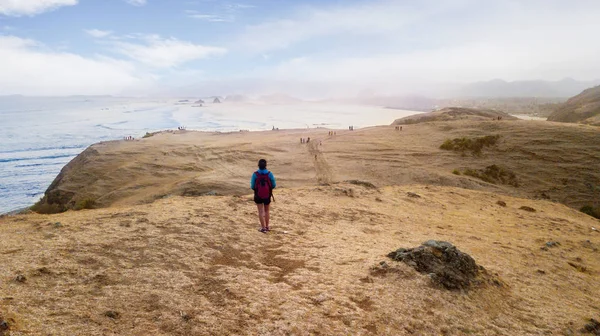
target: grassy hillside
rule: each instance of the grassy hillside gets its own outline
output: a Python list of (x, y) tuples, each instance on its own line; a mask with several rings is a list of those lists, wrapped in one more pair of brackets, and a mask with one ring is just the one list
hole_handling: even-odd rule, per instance
[[(578, 333), (588, 320), (600, 316), (600, 298), (597, 291), (600, 280), (600, 234), (593, 230), (600, 222), (571, 208), (546, 201), (534, 201), (459, 188), (416, 185), (375, 189), (361, 185), (344, 183), (278, 190), (273, 208), (273, 231), (267, 234), (257, 232), (256, 208), (249, 196), (168, 197), (147, 205), (69, 212), (56, 215), (24, 215), (0, 218), (0, 254), (4, 260), (0, 272), (0, 320), (7, 320), (11, 335), (319, 335), (529, 335)], [(434, 287), (427, 276), (385, 255), (401, 247), (414, 247), (429, 239), (449, 240), (499, 280), (498, 285), (486, 285), (462, 293)], [(375, 168), (363, 162), (363, 170)]]
[(600, 126), (600, 85), (586, 90), (580, 94), (571, 98), (565, 103), (559, 106), (554, 113), (549, 116), (548, 120), (553, 121), (575, 123), (580, 123)]
[[(586, 205), (599, 206), (600, 193), (600, 129), (594, 127), (529, 121), (470, 121), (438, 122), (404, 126), (402, 131), (396, 131), (392, 125), (351, 131), (337, 131), (337, 136), (328, 136), (327, 129), (231, 133), (167, 132), (134, 142), (119, 141), (96, 144), (66, 166), (47, 192), (38, 209), (54, 211), (63, 209), (141, 204), (176, 195), (193, 196), (206, 195), (244, 195), (250, 193), (249, 180), (259, 158), (266, 158), (281, 187), (315, 186), (351, 180), (364, 180), (377, 186), (419, 184), (449, 186), (491, 191), (520, 197), (548, 199), (579, 208)], [(498, 137), (493, 145), (476, 148), (461, 147), (485, 137)], [(439, 147), (448, 142), (460, 144), (455, 150), (445, 150)], [(512, 183), (502, 183), (501, 174), (515, 176)], [(300, 144), (300, 137), (312, 137), (310, 144)]]
[(515, 120), (519, 119), (504, 112), (493, 110), (488, 110), (468, 108), (448, 107), (437, 111), (414, 115), (395, 120), (392, 125), (406, 125), (437, 121), (451, 121), (460, 120), (483, 121), (488, 121), (488, 120), (501, 118), (504, 120)]

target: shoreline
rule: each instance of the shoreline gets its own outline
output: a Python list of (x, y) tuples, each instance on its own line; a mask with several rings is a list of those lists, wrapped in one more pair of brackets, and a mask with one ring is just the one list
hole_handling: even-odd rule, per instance
[(0, 218), (5, 217), (13, 216), (22, 214), (26, 212), (27, 211), (29, 211), (34, 204), (31, 205), (26, 207), (23, 207), (13, 210), (3, 213), (0, 213)]

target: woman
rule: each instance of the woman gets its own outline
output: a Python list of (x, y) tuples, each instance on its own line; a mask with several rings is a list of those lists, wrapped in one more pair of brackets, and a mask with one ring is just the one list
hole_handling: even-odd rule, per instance
[(267, 165), (267, 161), (264, 159), (260, 159), (258, 163), (259, 169), (252, 175), (251, 182), (251, 187), (254, 191), (254, 202), (257, 204), (259, 220), (261, 225), (260, 232), (266, 233), (270, 231), (269, 222), (270, 218), (269, 213), (270, 204), (272, 196), (272, 191), (276, 186), (276, 181), (273, 174), (266, 169)]

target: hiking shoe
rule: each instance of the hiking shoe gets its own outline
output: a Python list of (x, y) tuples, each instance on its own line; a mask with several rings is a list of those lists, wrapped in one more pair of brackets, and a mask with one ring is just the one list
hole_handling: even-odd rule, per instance
[(271, 231), (269, 226), (267, 226), (266, 229), (266, 231)]
[(261, 228), (260, 227), (259, 232), (266, 233), (269, 231), (265, 228)]

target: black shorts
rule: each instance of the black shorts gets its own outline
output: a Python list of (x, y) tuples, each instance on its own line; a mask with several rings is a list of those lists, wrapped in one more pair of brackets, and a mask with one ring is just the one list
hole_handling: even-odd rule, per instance
[(269, 205), (271, 202), (271, 198), (267, 199), (262, 199), (257, 196), (254, 196), (254, 201), (256, 204), (260, 204)]

